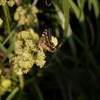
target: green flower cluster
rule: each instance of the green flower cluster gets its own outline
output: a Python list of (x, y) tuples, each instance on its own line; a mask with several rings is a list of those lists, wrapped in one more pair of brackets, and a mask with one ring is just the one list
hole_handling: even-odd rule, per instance
[(11, 86), (12, 85), (12, 81), (10, 79), (6, 79), (2, 74), (2, 70), (0, 68), (0, 96), (4, 94)]
[(11, 7), (13, 7), (15, 4), (14, 0), (10, 0), (6, 2), (8, 3), (7, 4)]
[(23, 6), (20, 6), (17, 8), (15, 13), (14, 14), (14, 19), (16, 22), (17, 20), (19, 25), (23, 25), (28, 24), (28, 25), (33, 24), (38, 22), (37, 16), (36, 13), (38, 13), (38, 10), (35, 6), (33, 7), (29, 4), (26, 5), (22, 7)]
[(39, 50), (36, 44), (37, 44), (37, 43), (39, 39), (39, 37), (37, 33), (35, 33), (32, 29), (28, 29), (30, 30), (19, 32), (19, 34), (17, 36), (17, 41), (15, 43), (15, 48), (14, 53), (15, 51), (15, 56), (10, 59), (10, 61), (13, 65), (13, 69), (14, 71), (17, 75), (21, 75), (28, 72), (33, 65), (35, 64), (41, 68), (43, 67), (46, 61), (45, 62), (45, 57), (46, 57), (43, 51)]
[(14, 0), (0, 0), (0, 7), (2, 4), (2, 6), (6, 4), (6, 3), (11, 7), (13, 7), (15, 3)]
[(3, 23), (3, 21), (0, 17), (0, 27)]

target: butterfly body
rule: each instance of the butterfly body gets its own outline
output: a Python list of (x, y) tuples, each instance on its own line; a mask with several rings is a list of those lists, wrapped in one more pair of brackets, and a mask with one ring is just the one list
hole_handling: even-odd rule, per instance
[(52, 37), (51, 28), (47, 28), (49, 29), (45, 29), (41, 37), (38, 42), (38, 48), (39, 46), (40, 50), (44, 51), (42, 50), (45, 49), (49, 51), (50, 52), (56, 52), (57, 50), (55, 47), (54, 43), (52, 41)]

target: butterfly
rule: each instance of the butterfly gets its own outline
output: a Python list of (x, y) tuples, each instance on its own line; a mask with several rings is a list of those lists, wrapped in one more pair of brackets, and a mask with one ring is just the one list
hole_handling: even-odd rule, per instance
[(49, 51), (50, 52), (56, 52), (57, 50), (55, 47), (54, 43), (52, 41), (52, 32), (51, 28), (47, 28), (49, 29), (45, 29), (43, 32), (43, 33), (38, 42), (38, 48), (39, 46), (40, 50), (44, 51), (42, 50), (45, 49)]

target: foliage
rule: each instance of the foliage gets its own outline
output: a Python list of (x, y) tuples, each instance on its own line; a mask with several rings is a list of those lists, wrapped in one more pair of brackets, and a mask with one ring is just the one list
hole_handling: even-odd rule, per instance
[[(99, 54), (100, 46), (100, 0), (0, 0), (0, 41), (0, 99), (3, 100), (61, 100), (100, 100), (100, 64), (99, 60), (100, 52)], [(36, 47), (37, 42), (32, 41), (38, 41), (39, 36), (41, 36), (43, 30), (50, 27), (52, 31), (53, 36), (57, 37), (58, 41), (57, 51), (56, 53), (52, 53), (44, 50), (43, 52), (39, 54), (37, 46)], [(27, 74), (19, 75), (14, 74), (14, 64), (16, 63), (17, 66), (23, 66), (21, 68), (17, 68), (16, 72), (19, 73), (20, 70), (24, 70), (22, 68), (28, 68)], [(41, 55), (44, 57), (43, 60), (45, 59), (44, 64), (43, 62), (41, 68), (36, 65), (41, 64)], [(32, 35), (31, 32), (35, 32), (36, 36)], [(23, 63), (19, 63), (22, 59)], [(25, 44), (25, 47), (22, 45)], [(16, 62), (12, 62), (15, 61), (16, 59)], [(25, 36), (28, 35), (28, 39), (27, 36)], [(37, 57), (34, 56), (37, 55)], [(27, 55), (27, 60), (26, 58)], [(33, 61), (38, 61), (36, 62)]]

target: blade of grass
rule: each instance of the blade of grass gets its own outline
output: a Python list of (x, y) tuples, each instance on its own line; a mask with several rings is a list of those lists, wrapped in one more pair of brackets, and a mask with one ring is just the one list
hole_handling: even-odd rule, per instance
[(90, 12), (92, 9), (92, 7), (91, 0), (86, 1), (88, 2), (88, 8)]
[(19, 87), (18, 87), (14, 88), (14, 89), (8, 96), (5, 100), (11, 100), (14, 96), (19, 90)]
[(11, 21), (10, 14), (8, 8), (7, 4), (6, 6), (5, 4), (3, 7), (2, 5), (5, 17), (5, 22), (7, 34), (10, 34), (11, 29), (10, 25), (11, 27), (10, 22)]
[(65, 20), (64, 25), (65, 26), (64, 29), (63, 37), (63, 41), (65, 41), (67, 37), (68, 28), (69, 24), (69, 7), (68, 9), (69, 5), (69, 1), (71, 0), (63, 0), (62, 3), (64, 15)]
[(97, 17), (98, 19), (99, 13), (100, 15), (100, 10), (98, 1), (96, 0), (91, 0), (92, 2), (93, 7), (96, 19)]
[(3, 46), (1, 42), (0, 43), (0, 48), (5, 54), (7, 50), (7, 49)]
[[(80, 10), (72, 0), (69, 0), (69, 3), (75, 14), (77, 19), (79, 20), (81, 28), (82, 34), (81, 32), (84, 43), (85, 47), (84, 47), (86, 59), (86, 64), (88, 68), (89, 66), (89, 49), (88, 38), (87, 33), (85, 20), (85, 16), (83, 10)], [(83, 3), (85, 3), (84, 1)], [(83, 5), (82, 3), (81, 5)]]
[(32, 8), (33, 7), (37, 4), (38, 0), (34, 0), (32, 4)]
[(69, 4), (71, 7), (76, 16), (77, 20), (79, 18), (80, 14), (80, 10), (73, 1), (74, 0), (69, 0)]
[(91, 0), (93, 7), (96, 19), (96, 23), (97, 27), (96, 26), (97, 33), (96, 37), (97, 35), (97, 41), (95, 50), (96, 54), (98, 52), (100, 48), (99, 49), (100, 45), (100, 37), (99, 39), (100, 35), (100, 19), (99, 14), (100, 16), (100, 10), (99, 1), (97, 0)]
[(78, 66), (78, 61), (77, 54), (77, 50), (72, 36), (72, 31), (70, 26), (69, 24), (68, 31), (67, 37), (69, 37), (67, 39), (71, 49), (71, 53), (72, 53), (75, 65), (76, 69)]
[(86, 0), (77, 0), (78, 6), (82, 11), (84, 8), (84, 7)]
[(52, 1), (52, 2), (58, 15), (60, 20), (61, 20), (62, 24), (61, 25), (63, 30), (65, 26), (64, 24), (65, 20), (65, 19), (63, 14), (60, 8), (59, 7), (58, 3), (53, 0)]
[(0, 65), (4, 63), (4, 62), (8, 56), (13, 50), (14, 48), (15, 38), (14, 36), (12, 43), (9, 47), (5, 55), (2, 60), (1, 59)]
[[(12, 31), (5, 40), (2, 45), (5, 45), (10, 38), (13, 34), (17, 32), (17, 28), (18, 29), (20, 25), (18, 24)], [(17, 34), (15, 34), (15, 35), (16, 35)]]

